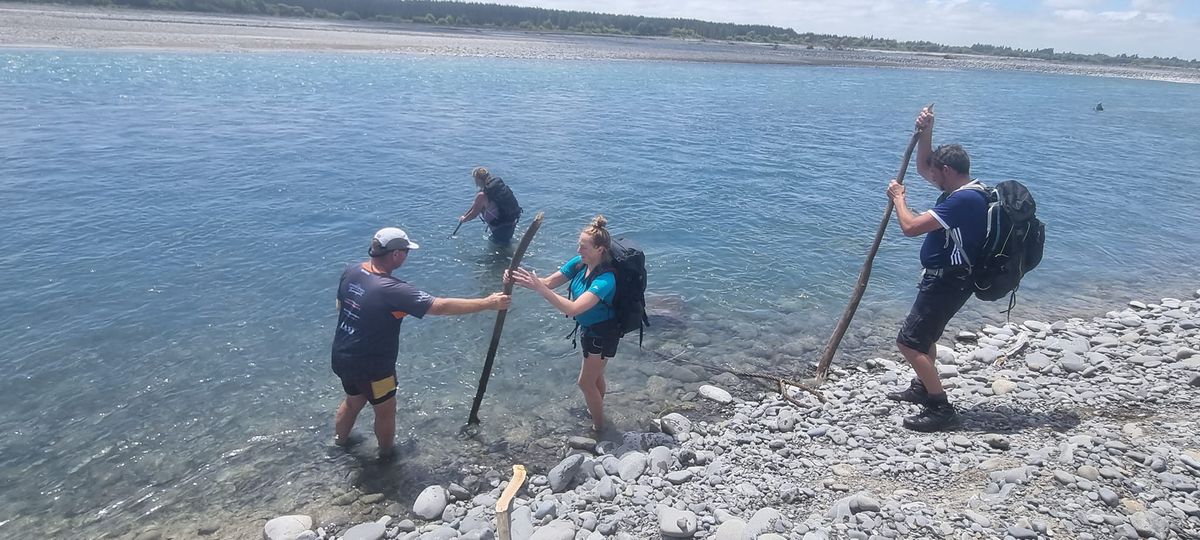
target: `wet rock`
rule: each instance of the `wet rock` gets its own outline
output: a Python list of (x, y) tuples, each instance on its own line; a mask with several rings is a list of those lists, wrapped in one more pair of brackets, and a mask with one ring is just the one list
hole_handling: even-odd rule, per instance
[(585, 458), (580, 454), (574, 454), (567, 457), (554, 467), (547, 474), (547, 479), (552, 492), (558, 493), (565, 491), (579, 470)]
[(732, 395), (727, 391), (718, 387), (710, 385), (703, 385), (698, 390), (699, 394), (707, 399), (723, 404), (727, 404), (733, 401)]
[(636, 481), (646, 470), (648, 463), (646, 454), (639, 452), (631, 452), (626, 454), (620, 459), (618, 467), (618, 475), (623, 481), (630, 482)]
[(571, 520), (559, 519), (537, 529), (533, 533), (529, 538), (531, 540), (574, 540), (576, 532), (576, 526)]
[(661, 418), (662, 428), (663, 432), (671, 435), (675, 435), (689, 433), (692, 428), (691, 422), (685, 417), (678, 413), (671, 413)]
[(384, 536), (386, 531), (384, 525), (377, 523), (363, 523), (355, 526), (346, 531), (342, 536), (343, 540), (381, 540)]
[(589, 452), (596, 449), (597, 441), (591, 438), (579, 436), (570, 436), (567, 441), (569, 447), (572, 448), (584, 450)]
[(306, 515), (291, 515), (274, 518), (265, 524), (263, 536), (264, 540), (294, 540), (302, 533), (311, 529), (313, 525), (313, 521), (311, 517)]
[(419, 494), (414, 503), (413, 512), (422, 518), (428, 520), (438, 519), (444, 511), (448, 503), (448, 493), (441, 485), (433, 485), (426, 488)]

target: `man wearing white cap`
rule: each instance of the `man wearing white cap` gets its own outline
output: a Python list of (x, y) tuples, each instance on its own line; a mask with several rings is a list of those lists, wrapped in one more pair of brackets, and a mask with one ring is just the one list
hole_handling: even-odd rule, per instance
[(370, 260), (348, 266), (342, 274), (337, 294), (338, 322), (332, 346), (332, 369), (341, 380), (346, 397), (338, 407), (335, 420), (335, 445), (344, 446), (349, 443), (350, 432), (360, 411), (368, 402), (372, 404), (375, 414), (374, 428), (381, 457), (391, 456), (394, 448), (396, 402), (394, 398), (397, 386), (395, 374), (401, 324), (406, 315), (422, 318), (426, 315), (458, 315), (490, 310), (509, 309), (511, 296), (495, 293), (487, 297), (471, 299), (434, 297), (390, 275), (406, 261), (408, 251), (420, 248), (402, 229), (390, 227), (379, 230), (374, 236), (369, 249)]

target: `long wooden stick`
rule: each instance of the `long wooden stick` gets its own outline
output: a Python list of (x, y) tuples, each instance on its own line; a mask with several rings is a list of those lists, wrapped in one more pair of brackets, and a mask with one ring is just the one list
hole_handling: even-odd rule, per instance
[[(493, 366), (506, 316), (508, 310), (499, 310), (497, 315), (491, 340), (468, 421), (468, 425), (478, 424), (480, 420), (478, 416), (478, 412), (484, 396)], [(521, 260), (533, 237), (540, 227), (543, 220), (543, 213), (539, 212), (532, 222), (519, 243), (509, 267), (510, 274), (519, 268)], [(506, 282), (503, 287), (503, 293), (509, 296), (512, 292), (513, 286), (512, 282)]]
[[(886, 229), (889, 224), (894, 205), (889, 196), (883, 218), (878, 227), (877, 231), (849, 303), (832, 335), (827, 343), (817, 367), (816, 380), (818, 385), (825, 381), (832, 360), (856, 312), (858, 306), (863, 296), (871, 274), (873, 262)], [(896, 181), (902, 184), (914, 149), (918, 142), (922, 133), (921, 129), (915, 129), (904, 153), (903, 158)], [(932, 111), (933, 103), (925, 108)]]
[(523, 484), (526, 476), (526, 471), (523, 465), (513, 465), (513, 476), (497, 501), (495, 506), (497, 523), (497, 535), (500, 540), (511, 540), (511, 529), (510, 506), (512, 500)]
[(463, 223), (464, 222), (460, 220), (454, 230), (450, 236), (450, 238), (454, 238), (459, 230), (460, 228)]

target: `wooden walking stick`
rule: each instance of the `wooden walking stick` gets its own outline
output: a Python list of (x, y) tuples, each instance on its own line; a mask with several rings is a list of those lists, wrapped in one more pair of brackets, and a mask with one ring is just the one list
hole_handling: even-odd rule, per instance
[[(499, 310), (497, 315), (491, 340), (468, 421), (468, 426), (480, 423), (478, 412), (483, 399), (493, 366), (506, 316), (508, 310)], [(519, 243), (509, 267), (509, 275), (519, 267), (521, 260), (533, 237), (542, 223), (544, 214), (540, 211), (536, 216)], [(506, 281), (503, 287), (503, 294), (508, 295), (512, 294), (513, 285), (511, 281)]]
[[(824, 350), (816, 371), (816, 384), (820, 385), (825, 381), (832, 360), (864, 294), (872, 270), (873, 260), (877, 252), (886, 229), (889, 224), (894, 205), (889, 196), (883, 218), (879, 226), (848, 305)], [(913, 134), (905, 151), (896, 181), (902, 185), (909, 162), (922, 133), (921, 129), (915, 129)], [(933, 108), (932, 103), (925, 108), (931, 112)]]

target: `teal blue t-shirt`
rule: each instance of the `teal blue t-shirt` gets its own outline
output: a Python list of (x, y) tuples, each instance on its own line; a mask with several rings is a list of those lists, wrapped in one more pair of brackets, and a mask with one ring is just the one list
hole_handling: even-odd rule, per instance
[(570, 280), (568, 284), (571, 294), (571, 298), (578, 299), (584, 292), (591, 292), (602, 300), (590, 309), (576, 316), (575, 320), (582, 326), (591, 326), (613, 318), (614, 313), (611, 307), (616, 286), (614, 274), (610, 271), (605, 271), (594, 278), (589, 287), (586, 276), (586, 265), (582, 263), (581, 256), (577, 255), (562, 265), (559, 271)]

